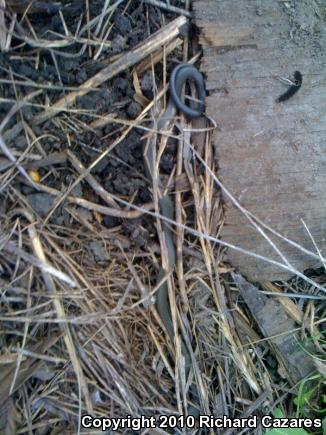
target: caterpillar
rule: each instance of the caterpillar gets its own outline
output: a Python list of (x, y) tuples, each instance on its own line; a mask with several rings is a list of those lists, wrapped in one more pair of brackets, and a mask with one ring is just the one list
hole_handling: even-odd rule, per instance
[(294, 84), (290, 86), (286, 92), (279, 96), (276, 100), (277, 103), (280, 103), (286, 101), (290, 98), (296, 93), (297, 93), (300, 88), (302, 84), (303, 80), (302, 74), (298, 71), (295, 71), (294, 76)]

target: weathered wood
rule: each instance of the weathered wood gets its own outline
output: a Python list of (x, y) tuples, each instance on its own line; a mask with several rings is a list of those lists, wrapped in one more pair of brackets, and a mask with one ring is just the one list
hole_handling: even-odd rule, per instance
[[(217, 154), (220, 178), (224, 184), (245, 207), (268, 225), (316, 254), (316, 250), (300, 219), (306, 223), (320, 249), (325, 249), (326, 177), (326, 54), (325, 46), (326, 24), (316, 2), (282, 2), (275, 0), (246, 1), (240, 0), (201, 0), (194, 2), (196, 22), (200, 29), (200, 41), (203, 47), (202, 71), (206, 74), (206, 82), (209, 93), (207, 100), (207, 114), (215, 119), (220, 129), (216, 131), (213, 139)], [(226, 197), (225, 225), (222, 234), (224, 240), (278, 261), (281, 259)], [(284, 270), (229, 249), (228, 253), (231, 263), (250, 279), (260, 281), (281, 279), (290, 276)], [(318, 263), (317, 259), (308, 257), (286, 243), (272, 237), (291, 264), (301, 271)], [(276, 99), (288, 88), (276, 76), (291, 78), (296, 70), (302, 71), (303, 85), (297, 94), (284, 103), (277, 103)]]
[(279, 363), (279, 372), (283, 374), (288, 380), (290, 384), (295, 385), (316, 370), (313, 356), (317, 351), (310, 339), (303, 343), (301, 339), (295, 323), (285, 311), (280, 303), (276, 300), (266, 296), (253, 285), (245, 280), (241, 275), (236, 274), (232, 274), (234, 280), (239, 290), (251, 313), (255, 319), (264, 337), (268, 338), (268, 343), (277, 359)]

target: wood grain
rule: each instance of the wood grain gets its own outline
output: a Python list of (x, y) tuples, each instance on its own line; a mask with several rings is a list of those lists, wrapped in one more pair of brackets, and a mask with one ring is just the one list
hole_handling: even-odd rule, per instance
[(278, 371), (286, 377), (291, 385), (295, 385), (303, 379), (313, 373), (316, 369), (312, 355), (316, 354), (317, 350), (311, 340), (302, 341), (296, 323), (286, 312), (280, 302), (261, 293), (257, 287), (248, 282), (240, 275), (232, 274), (232, 277), (238, 288), (251, 313), (255, 319), (264, 337), (268, 338), (267, 343), (271, 348), (279, 363), (279, 367)]
[[(275, 0), (247, 1), (221, 1), (202, 0), (194, 2), (196, 23), (200, 29), (200, 42), (203, 48), (202, 70), (206, 76), (206, 83), (209, 94), (207, 101), (207, 114), (216, 120), (219, 128), (215, 133), (213, 140), (217, 155), (219, 168), (218, 176), (244, 207), (285, 236), (295, 241), (316, 254), (316, 250), (300, 219), (306, 223), (321, 251), (325, 253), (326, 179), (326, 56), (323, 42), (326, 35), (326, 23), (316, 11), (312, 2), (302, 2), (291, 19), (284, 3)], [(233, 244), (275, 260), (280, 261), (279, 257), (262, 236), (258, 234), (226, 197), (225, 223), (221, 238)], [(263, 281), (287, 278), (290, 274), (277, 267), (229, 249), (228, 254), (231, 263), (251, 280)], [(293, 266), (302, 271), (309, 267), (319, 265), (319, 261), (304, 254), (272, 235), (273, 240)], [(303, 84), (298, 93), (286, 102), (277, 104), (276, 100), (287, 88), (276, 76), (291, 78), (297, 69), (303, 74)]]

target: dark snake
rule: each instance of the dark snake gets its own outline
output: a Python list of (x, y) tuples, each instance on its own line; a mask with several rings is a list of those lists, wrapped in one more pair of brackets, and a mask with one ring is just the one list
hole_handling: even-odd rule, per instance
[[(188, 120), (199, 117), (203, 114), (205, 107), (205, 100), (206, 94), (203, 75), (192, 65), (188, 64), (180, 64), (174, 68), (171, 74), (169, 86), (170, 96), (166, 109), (159, 118), (156, 124), (153, 124), (153, 129), (159, 132), (166, 126), (168, 122), (173, 120), (178, 110), (184, 114)], [(174, 331), (168, 294), (168, 285), (166, 281), (160, 284), (169, 271), (161, 268), (158, 274), (156, 282), (158, 286), (156, 302), (157, 310), (169, 336), (172, 342), (174, 341)], [(168, 262), (170, 271), (174, 269), (176, 261), (176, 254), (172, 231), (163, 219), (162, 227), (168, 254)], [(153, 178), (155, 159), (156, 135), (144, 151), (144, 158), (146, 173), (153, 185)], [(183, 102), (181, 97), (183, 87), (187, 81), (193, 81), (196, 89), (198, 101), (195, 108), (189, 107)], [(173, 203), (167, 194), (159, 199), (159, 209), (161, 215), (173, 221), (175, 212)], [(191, 364), (191, 358), (183, 339), (181, 342), (181, 350), (185, 360), (186, 377), (188, 375)], [(162, 187), (159, 180), (159, 187), (162, 192)]]

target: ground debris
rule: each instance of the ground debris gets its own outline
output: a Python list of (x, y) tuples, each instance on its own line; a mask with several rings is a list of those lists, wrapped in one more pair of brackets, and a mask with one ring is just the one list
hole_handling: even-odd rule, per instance
[(256, 322), (263, 335), (268, 341), (281, 367), (279, 373), (284, 373), (291, 384), (295, 385), (316, 371), (316, 367), (313, 356), (318, 352), (311, 340), (302, 341), (296, 324), (285, 311), (281, 304), (274, 299), (262, 294), (257, 287), (247, 281), (239, 274), (232, 273), (232, 277)]

